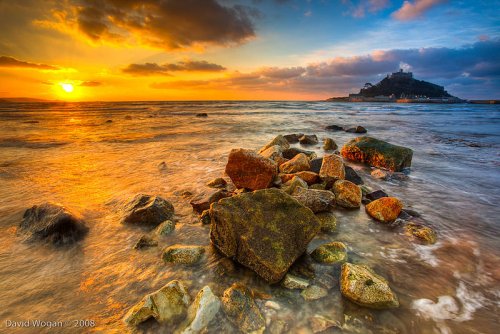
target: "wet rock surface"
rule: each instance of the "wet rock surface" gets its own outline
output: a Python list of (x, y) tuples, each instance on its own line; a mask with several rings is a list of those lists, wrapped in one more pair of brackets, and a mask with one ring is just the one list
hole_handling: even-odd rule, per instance
[(232, 195), (224, 189), (220, 189), (218, 190), (213, 190), (199, 196), (191, 201), (189, 201), (194, 211), (200, 214), (204, 211), (209, 209), (211, 204), (218, 201), (223, 198), (229, 197)]
[(357, 185), (361, 185), (364, 184), (364, 181), (352, 167), (348, 166), (345, 165), (345, 179)]
[(309, 160), (305, 154), (301, 153), (294, 157), (290, 160), (284, 163), (279, 166), (279, 169), (281, 173), (295, 173), (303, 171), (308, 171), (310, 167)]
[(252, 292), (244, 286), (236, 284), (225, 290), (222, 299), (222, 307), (228, 318), (242, 333), (263, 333), (266, 328), (265, 320), (254, 300)]
[(329, 234), (335, 233), (337, 230), (337, 220), (335, 214), (332, 212), (320, 212), (322, 213), (317, 213), (316, 216), (320, 222), (321, 226), (321, 232)]
[(341, 242), (329, 242), (331, 243), (322, 244), (311, 253), (311, 256), (316, 262), (324, 264), (332, 264), (341, 263), (347, 261), (347, 247)]
[(381, 222), (386, 223), (394, 222), (399, 215), (401, 211), (403, 206), (402, 202), (398, 199), (394, 197), (383, 197), (371, 202), (365, 206), (367, 213), (373, 218)]
[(179, 333), (184, 334), (194, 334), (203, 332), (215, 317), (221, 308), (221, 303), (218, 297), (214, 295), (214, 294), (209, 286), (205, 286), (200, 290), (192, 304), (188, 307), (187, 316), (184, 322), (180, 327), (182, 329), (177, 332)]
[(303, 136), (299, 138), (299, 143), (303, 145), (315, 145), (319, 143), (318, 139), (316, 135), (303, 135)]
[(251, 150), (241, 149), (234, 149), (230, 152), (225, 171), (237, 188), (245, 188), (253, 190), (263, 189), (269, 187), (277, 174), (277, 166), (275, 162), (269, 159), (263, 157)]
[(125, 206), (125, 216), (123, 219), (123, 223), (151, 227), (155, 227), (166, 220), (172, 219), (174, 214), (174, 208), (172, 204), (159, 196), (155, 196), (139, 194), (129, 203)]
[(163, 262), (170, 263), (190, 265), (197, 263), (203, 256), (205, 252), (205, 248), (203, 246), (181, 245), (173, 245), (165, 248), (162, 255)]
[(292, 194), (293, 198), (294, 198), (302, 204), (310, 209), (315, 213), (330, 211), (334, 208), (335, 202), (335, 195), (331, 191), (325, 190), (306, 189), (301, 187), (297, 187)]
[(337, 155), (333, 154), (331, 155), (325, 155), (323, 158), (322, 163), (319, 174), (320, 178), (324, 181), (329, 182), (333, 182), (338, 180), (345, 179), (345, 173), (344, 164), (342, 158)]
[(358, 208), (361, 206), (362, 192), (360, 188), (355, 184), (349, 181), (345, 180), (338, 180), (333, 184), (332, 190), (335, 195), (336, 204), (342, 207), (351, 209), (354, 208)]

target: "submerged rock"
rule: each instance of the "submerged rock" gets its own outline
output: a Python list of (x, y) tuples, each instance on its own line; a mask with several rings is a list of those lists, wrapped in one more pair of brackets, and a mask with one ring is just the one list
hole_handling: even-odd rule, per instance
[(363, 126), (359, 126), (358, 124), (358, 126), (346, 129), (345, 132), (352, 133), (367, 133), (367, 131)]
[(163, 252), (162, 257), (164, 262), (171, 263), (191, 265), (197, 263), (202, 257), (205, 252), (205, 248), (203, 246), (181, 245), (173, 245), (166, 248)]
[(336, 321), (327, 317), (320, 315), (315, 315), (309, 318), (309, 322), (311, 329), (313, 333), (320, 333), (326, 331), (326, 330), (334, 327), (339, 329), (342, 327), (339, 321)]
[(421, 224), (413, 223), (409, 223), (404, 227), (405, 231), (405, 234), (410, 237), (415, 239), (425, 244), (435, 244), (437, 237), (435, 231), (429, 227)]
[(388, 223), (394, 221), (399, 215), (401, 211), (403, 206), (402, 202), (398, 199), (394, 197), (383, 197), (371, 202), (365, 206), (367, 213), (373, 218), (379, 221), (384, 223)]
[(280, 165), (279, 168), (280, 172), (285, 173), (293, 173), (310, 170), (309, 169), (310, 167), (309, 160), (305, 154), (301, 153), (300, 153), (290, 160)]
[(370, 268), (364, 265), (357, 265), (349, 263), (344, 263), (342, 266), (341, 277), (340, 282), (342, 295), (351, 301), (362, 306), (377, 309), (391, 308), (398, 307), (399, 303), (397, 297), (392, 291), (384, 278), (378, 275)]
[(315, 285), (310, 285), (309, 287), (305, 289), (301, 292), (301, 296), (307, 301), (310, 301), (320, 299), (325, 297), (328, 295), (328, 291), (325, 289), (319, 286)]
[(377, 190), (372, 192), (371, 192), (365, 195), (365, 197), (371, 201), (372, 201), (385, 197), (389, 197), (387, 193), (386, 193), (382, 190)]
[(141, 236), (134, 246), (134, 249), (138, 249), (138, 250), (146, 248), (155, 247), (158, 245), (158, 242), (154, 239), (146, 235), (142, 235), (144, 236)]
[(225, 179), (218, 177), (220, 178), (216, 178), (210, 181), (206, 184), (208, 187), (215, 188), (225, 188), (227, 184), (227, 182)]
[(373, 178), (382, 180), (386, 180), (390, 179), (391, 175), (392, 174), (388, 171), (376, 168), (370, 174)]
[(125, 216), (122, 223), (141, 225), (150, 226), (154, 227), (165, 221), (173, 218), (174, 212), (174, 208), (172, 204), (159, 196), (154, 196), (139, 194), (129, 203), (127, 205), (125, 209)]
[(170, 220), (167, 220), (165, 221), (156, 227), (154, 233), (158, 236), (164, 236), (169, 234), (173, 232), (175, 228), (176, 225), (174, 221)]
[(345, 179), (357, 185), (363, 185), (364, 183), (362, 179), (352, 167), (348, 166), (344, 166), (345, 170)]
[(127, 325), (135, 326), (151, 318), (155, 318), (159, 323), (168, 323), (182, 320), (186, 316), (188, 306), (190, 302), (190, 297), (185, 286), (180, 282), (176, 280), (173, 280), (157, 291), (147, 295), (137, 304), (128, 311), (123, 320)]
[(275, 162), (269, 159), (265, 158), (250, 150), (240, 149), (233, 149), (230, 153), (225, 171), (237, 188), (245, 188), (253, 190), (263, 189), (269, 187), (277, 174), (277, 166)]
[(299, 289), (303, 290), (307, 288), (310, 284), (308, 280), (291, 274), (286, 274), (284, 278), (281, 283), (282, 286), (289, 289)]
[(182, 334), (196, 334), (202, 332), (210, 323), (214, 319), (221, 307), (221, 303), (217, 297), (213, 293), (209, 286), (205, 286), (200, 290), (192, 304), (189, 307), (187, 313), (187, 317), (183, 324), (179, 327), (184, 329), (176, 332)]
[(344, 158), (351, 160), (369, 164), (373, 166), (385, 168), (394, 171), (400, 171), (406, 167), (410, 167), (413, 153), (411, 149), (405, 147), (394, 145), (384, 141), (370, 137), (364, 136), (366, 137), (358, 137), (350, 141), (343, 146), (341, 153)]
[(290, 144), (294, 143), (298, 143), (300, 138), (301, 137), (305, 134), (300, 133), (302, 134), (288, 134), (283, 136)]
[(222, 299), (222, 307), (228, 318), (234, 325), (238, 327), (240, 331), (244, 333), (261, 334), (265, 331), (266, 327), (265, 320), (254, 300), (251, 291), (247, 288), (243, 286), (234, 284), (234, 285), (224, 291)]
[(338, 180), (333, 184), (332, 190), (335, 195), (336, 204), (342, 207), (347, 208), (359, 208), (361, 204), (362, 194), (360, 187), (353, 183), (349, 181), (345, 180)]
[(337, 220), (335, 215), (331, 212), (320, 212), (322, 213), (317, 213), (316, 216), (320, 222), (321, 226), (321, 231), (328, 234), (335, 233), (337, 229)]
[(333, 139), (329, 138), (325, 138), (323, 142), (323, 149), (326, 151), (335, 150), (339, 147), (338, 146)]
[(277, 189), (265, 189), (224, 199), (212, 205), (210, 212), (212, 219), (210, 238), (215, 247), (224, 255), (231, 258), (255, 271), (259, 276), (272, 283), (280, 281), (293, 263), (305, 250), (310, 241), (320, 229), (320, 223), (310, 210), (282, 191)]
[(292, 194), (293, 197), (305, 206), (312, 210), (315, 213), (321, 212), (330, 211), (334, 208), (335, 202), (335, 195), (331, 191), (323, 190), (307, 189), (298, 187)]
[(198, 113), (194, 116), (199, 117), (208, 117), (208, 114), (206, 113)]
[(330, 264), (341, 263), (347, 261), (347, 247), (341, 242), (332, 242), (321, 245), (317, 248), (311, 253), (311, 257), (317, 262), (326, 264)]
[(25, 211), (22, 221), (19, 226), (20, 231), (28, 235), (29, 240), (41, 240), (46, 241), (55, 245), (64, 245), (71, 244), (82, 239), (88, 231), (88, 228), (81, 219), (77, 217), (62, 206), (51, 203), (45, 203), (40, 205), (36, 205)]
[(213, 190), (194, 199), (190, 203), (193, 209), (196, 213), (201, 214), (204, 210), (208, 210), (211, 204), (218, 201), (223, 198), (231, 196), (231, 194), (224, 189), (220, 189), (218, 190)]
[(284, 136), (280, 135), (277, 136), (265, 145), (258, 151), (259, 154), (265, 151), (269, 148), (275, 146), (279, 146), (281, 150), (285, 150), (289, 148), (290, 146), (289, 142), (286, 140)]
[(303, 145), (313, 145), (318, 144), (318, 139), (316, 135), (303, 135), (303, 136), (299, 138), (299, 143)]
[(335, 131), (344, 131), (344, 128), (342, 126), (334, 125), (330, 125), (325, 127), (326, 130)]
[(323, 181), (332, 182), (346, 178), (345, 177), (345, 171), (343, 161), (341, 157), (337, 155), (334, 154), (330, 155), (324, 155), (319, 175)]

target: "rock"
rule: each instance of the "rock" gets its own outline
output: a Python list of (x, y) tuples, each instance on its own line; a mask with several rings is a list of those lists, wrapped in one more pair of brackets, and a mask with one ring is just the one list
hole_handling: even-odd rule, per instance
[(107, 119), (105, 123), (107, 123), (108, 124), (114, 122), (110, 119), (108, 119), (108, 121)]
[(266, 308), (278, 311), (282, 309), (281, 308), (280, 304), (274, 301), (270, 300), (267, 300), (264, 305)]
[(240, 331), (244, 333), (261, 334), (265, 331), (265, 320), (255, 302), (252, 295), (251, 291), (247, 288), (243, 286), (234, 284), (234, 285), (224, 291), (222, 299), (222, 306), (228, 318), (234, 325), (238, 327)]
[(311, 185), (309, 188), (309, 189), (322, 190), (326, 190), (326, 187), (327, 185), (324, 181), (323, 183), (319, 183)]
[(404, 173), (400, 172), (394, 172), (393, 174), (392, 172), (391, 178), (392, 180), (405, 181), (409, 180), (410, 178), (409, 176)]
[(218, 177), (220, 178), (216, 178), (206, 184), (208, 187), (215, 188), (225, 188), (227, 184), (227, 182), (225, 179)]
[(367, 131), (364, 127), (360, 126), (356, 126), (356, 127), (346, 129), (345, 132), (352, 133), (367, 133)]
[(413, 223), (409, 223), (404, 227), (405, 231), (405, 235), (415, 239), (425, 244), (435, 244), (437, 237), (435, 231), (429, 227), (421, 224)]
[(322, 213), (317, 213), (316, 216), (320, 222), (321, 226), (321, 231), (328, 234), (335, 233), (337, 229), (337, 220), (335, 215), (331, 212), (320, 212)]
[(403, 221), (405, 221), (409, 220), (413, 218), (413, 216), (409, 215), (406, 211), (402, 210), (399, 215), (398, 218), (399, 219)]
[(395, 220), (399, 215), (403, 206), (402, 202), (398, 199), (394, 197), (383, 197), (371, 202), (365, 206), (367, 213), (373, 218), (381, 222), (387, 223)]
[(386, 193), (382, 190), (378, 190), (371, 192), (365, 195), (366, 198), (372, 201), (385, 197), (389, 197), (387, 193)]
[(301, 136), (302, 138), (303, 134), (288, 134), (283, 136), (288, 142), (288, 143), (292, 144), (294, 143), (298, 143)]
[(303, 278), (290, 274), (286, 274), (284, 278), (281, 283), (282, 286), (289, 289), (299, 289), (303, 290), (307, 288), (309, 285), (309, 281)]
[(289, 325), (287, 321), (280, 319), (274, 319), (271, 323), (269, 327), (268, 332), (270, 334), (285, 334), (290, 332), (289, 329)]
[(278, 163), (278, 162), (282, 163), (283, 155), (282, 149), (279, 145), (274, 145), (259, 153), (262, 157), (272, 160)]
[(397, 297), (392, 291), (384, 278), (378, 275), (370, 268), (364, 265), (357, 265), (349, 263), (344, 263), (342, 266), (340, 283), (341, 285), (341, 292), (344, 297), (357, 304), (366, 307), (377, 309), (381, 309), (398, 307), (399, 303)]
[(321, 245), (312, 252), (311, 256), (316, 262), (326, 264), (332, 264), (341, 263), (347, 261), (347, 249), (345, 245), (341, 242), (332, 242)]
[(326, 331), (327, 329), (335, 327), (340, 329), (343, 326), (337, 321), (333, 321), (335, 320), (319, 315), (314, 315), (307, 320), (309, 320), (309, 324), (313, 333), (320, 333)]
[(335, 150), (339, 147), (338, 146), (333, 139), (329, 138), (325, 138), (323, 144), (323, 149), (326, 151)]
[(279, 135), (277, 136), (265, 145), (258, 151), (259, 154), (265, 151), (269, 148), (273, 146), (278, 146), (283, 150), (290, 148), (290, 144), (289, 143), (282, 135)]
[(310, 160), (315, 158), (316, 157), (316, 153), (315, 152), (292, 147), (283, 151), (283, 157), (287, 159), (291, 159), (295, 157), (297, 155), (302, 153), (306, 155)]
[(282, 190), (288, 194), (292, 194), (296, 189), (298, 187), (307, 189), (308, 187), (306, 182), (300, 178), (296, 176), (294, 176), (293, 179), (287, 182), (283, 185)]
[(310, 209), (315, 213), (327, 211), (331, 211), (334, 207), (335, 203), (335, 196), (332, 192), (325, 190), (304, 189), (304, 188), (297, 187), (291, 195), (302, 204)]
[(191, 201), (190, 202), (193, 209), (196, 213), (201, 214), (204, 210), (208, 210), (211, 204), (218, 201), (223, 198), (229, 197), (232, 195), (224, 189), (220, 189), (218, 190), (214, 190), (207, 193), (199, 196)]
[(175, 228), (176, 223), (170, 220), (167, 220), (165, 221), (156, 227), (154, 233), (158, 236), (164, 236), (169, 234), (173, 232)]
[(320, 178), (324, 181), (329, 182), (334, 182), (345, 178), (345, 171), (343, 161), (341, 157), (337, 155), (334, 154), (330, 155), (324, 155), (323, 160), (319, 174)]
[(344, 128), (340, 126), (336, 125), (330, 125), (325, 127), (326, 130), (337, 131), (344, 131)]
[(328, 290), (338, 286), (339, 280), (339, 278), (330, 274), (326, 273), (325, 273), (316, 278), (316, 283), (317, 283)]
[(352, 167), (344, 165), (345, 171), (345, 179), (357, 185), (363, 185), (364, 183), (362, 179)]
[(186, 316), (188, 306), (190, 302), (190, 298), (186, 288), (181, 282), (175, 280), (168, 283), (163, 287), (157, 291), (147, 295), (137, 304), (128, 311), (123, 320), (127, 325), (135, 326), (151, 318), (155, 318), (159, 323), (169, 323), (178, 321), (182, 319)]
[(318, 139), (316, 135), (303, 135), (303, 136), (299, 138), (299, 143), (303, 145), (314, 145), (318, 144)]
[(210, 237), (213, 244), (221, 253), (252, 269), (260, 276), (269, 282), (275, 283), (281, 280), (295, 260), (304, 253), (309, 242), (316, 235), (320, 228), (320, 223), (311, 211), (303, 206), (290, 196), (278, 189), (267, 189), (246, 193), (224, 199), (212, 205), (210, 211), (212, 222)]
[(310, 286), (301, 292), (301, 296), (307, 301), (310, 301), (320, 299), (328, 295), (328, 291), (325, 289), (319, 286), (315, 285), (310, 285)]
[(209, 210), (204, 210), (200, 216), (200, 221), (202, 224), (203, 225), (207, 225), (211, 223), (211, 219), (210, 215)]
[(202, 257), (205, 252), (205, 248), (203, 246), (181, 245), (176, 244), (168, 247), (164, 249), (162, 256), (164, 262), (171, 263), (191, 265), (197, 263)]
[(208, 117), (208, 114), (206, 113), (198, 113), (194, 116), (199, 117)]
[(144, 235), (140, 237), (140, 238), (136, 243), (134, 246), (134, 249), (138, 249), (138, 250), (146, 248), (155, 247), (158, 245), (158, 242), (152, 238), (146, 235)]
[(406, 167), (410, 167), (413, 153), (411, 149), (404, 147), (391, 144), (387, 142), (370, 137), (364, 136), (366, 137), (358, 137), (350, 141), (343, 146), (341, 153), (344, 158), (354, 161), (370, 164), (373, 166), (385, 168), (394, 171), (400, 171)]
[(321, 165), (322, 167), (323, 158), (315, 158), (310, 161), (310, 171), (314, 172), (318, 174), (320, 173)]
[(139, 194), (125, 207), (125, 216), (122, 223), (155, 227), (166, 220), (172, 219), (174, 214), (174, 208), (172, 204), (159, 196), (154, 196)]
[(205, 286), (200, 290), (192, 304), (189, 307), (187, 313), (187, 317), (184, 324), (179, 327), (183, 329), (177, 333), (185, 334), (196, 334), (202, 332), (210, 323), (214, 319), (221, 307), (221, 303), (217, 297), (213, 293), (209, 286)]
[(22, 221), (19, 226), (19, 230), (27, 235), (30, 240), (36, 240), (45, 241), (57, 245), (68, 245), (80, 240), (87, 234), (88, 228), (81, 219), (77, 217), (62, 206), (51, 203), (45, 203), (40, 205), (36, 205), (25, 211)]
[(269, 187), (277, 173), (277, 166), (275, 162), (269, 159), (263, 157), (250, 150), (240, 149), (233, 149), (230, 153), (225, 170), (226, 174), (229, 176), (237, 188), (245, 188), (253, 190), (263, 189)]
[(376, 179), (386, 180), (390, 179), (391, 175), (392, 174), (388, 171), (375, 168), (371, 173), (371, 176)]
[(421, 217), (420, 213), (415, 210), (407, 208), (404, 208), (403, 211), (410, 215), (410, 216), (418, 218), (419, 217)]
[(309, 170), (310, 166), (309, 164), (309, 160), (305, 154), (301, 153), (300, 153), (290, 160), (286, 162), (279, 166), (279, 168), (280, 172), (285, 173), (294, 173)]
[(335, 195), (336, 204), (342, 207), (347, 208), (359, 208), (361, 204), (362, 192), (360, 188), (355, 184), (349, 181), (345, 180), (338, 180), (333, 184), (332, 190)]

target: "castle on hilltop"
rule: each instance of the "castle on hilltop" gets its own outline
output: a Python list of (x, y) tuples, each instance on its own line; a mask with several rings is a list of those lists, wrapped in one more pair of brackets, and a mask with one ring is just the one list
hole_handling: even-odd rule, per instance
[(392, 74), (388, 74), (387, 77), (387, 78), (392, 79), (412, 79), (413, 77), (413, 73), (411, 72), (403, 72), (403, 69), (401, 69), (397, 72), (393, 72)]

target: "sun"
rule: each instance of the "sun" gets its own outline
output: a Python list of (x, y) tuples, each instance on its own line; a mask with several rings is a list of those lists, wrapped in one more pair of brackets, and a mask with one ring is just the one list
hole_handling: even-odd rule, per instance
[(62, 83), (60, 84), (62, 89), (67, 93), (72, 93), (74, 90), (74, 86), (70, 83)]

